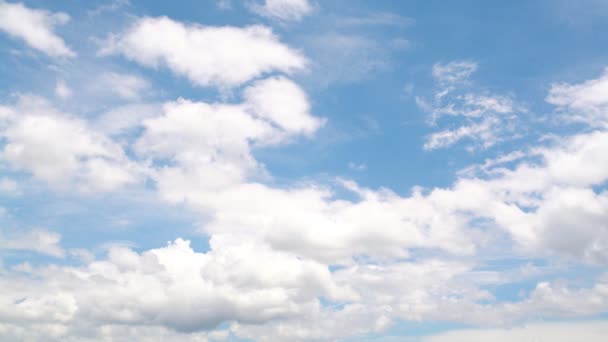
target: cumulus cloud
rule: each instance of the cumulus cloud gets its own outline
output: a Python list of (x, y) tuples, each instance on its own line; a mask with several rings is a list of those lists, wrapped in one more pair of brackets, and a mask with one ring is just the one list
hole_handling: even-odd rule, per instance
[(306, 134), (310, 134), (314, 132), (322, 125), (323, 121), (310, 115), (310, 106), (306, 94), (298, 85), (284, 77), (274, 77), (257, 82), (253, 85), (245, 90), (245, 95), (246, 103), (250, 105), (251, 110), (258, 116), (266, 119), (274, 123), (287, 132), (294, 134), (301, 133)]
[(82, 190), (89, 191), (114, 190), (126, 184), (135, 182), (137, 178), (138, 168), (128, 160), (120, 146), (108, 138), (90, 128), (86, 122), (76, 117), (59, 112), (43, 99), (29, 96), (22, 96), (14, 106), (4, 107), (7, 114), (5, 124), (0, 131), (0, 135), (6, 140), (0, 154), (1, 158), (14, 168), (32, 173), (35, 177), (58, 187), (67, 187), (75, 185)]
[[(528, 297), (513, 303), (498, 303), (491, 306), (478, 302), (492, 300), (491, 295), (471, 281), (474, 272), (470, 264), (437, 259), (422, 261), (401, 261), (378, 264), (357, 264), (331, 272), (327, 265), (289, 252), (277, 251), (261, 241), (237, 235), (214, 235), (210, 240), (210, 250), (204, 253), (193, 250), (188, 241), (180, 239), (170, 242), (164, 247), (137, 252), (125, 247), (115, 246), (110, 248), (106, 257), (99, 260), (89, 260), (79, 266), (33, 266), (25, 264), (2, 270), (0, 302), (1, 336), (10, 339), (39, 336), (45, 333), (50, 341), (96, 339), (115, 340), (141, 333), (144, 338), (155, 342), (167, 336), (182, 337), (187, 340), (233, 336), (261, 341), (327, 341), (384, 330), (396, 319), (425, 320), (451, 320), (479, 324), (501, 325), (513, 320), (541, 314), (565, 317), (602, 312), (608, 307), (608, 295), (605, 278), (590, 288), (576, 289), (557, 284), (539, 283)], [(215, 333), (199, 332), (217, 327), (227, 322), (229, 328)], [(143, 331), (144, 327), (160, 334), (157, 338)], [(338, 305), (322, 305), (321, 298), (325, 301)]]
[[(319, 309), (318, 297), (323, 296), (331, 300), (349, 299), (353, 292), (336, 284), (326, 266), (310, 260), (303, 260), (291, 254), (272, 250), (262, 244), (252, 244), (252, 241), (216, 236), (210, 240), (211, 251), (204, 253), (195, 252), (187, 241), (178, 239), (164, 247), (137, 253), (125, 247), (110, 247), (107, 258), (76, 267), (21, 267), (0, 280), (3, 290), (0, 299), (3, 308), (0, 312), (4, 324), (32, 328), (41, 323), (60, 327), (54, 337), (58, 340), (65, 336), (75, 338), (80, 334), (103, 333), (105, 326), (120, 325), (164, 327), (181, 333), (213, 328), (224, 322), (237, 321), (247, 325), (308, 314)], [(0, 332), (6, 334), (9, 329)]]
[(322, 125), (324, 120), (312, 115), (306, 94), (294, 83), (282, 77), (260, 80), (244, 90), (245, 103), (238, 104), (210, 104), (182, 99), (164, 104), (164, 115), (143, 120), (144, 132), (135, 145), (135, 149), (142, 157), (160, 160), (168, 160), (172, 162), (157, 172), (155, 176), (163, 197), (179, 202), (188, 194), (196, 194), (215, 189), (223, 189), (231, 185), (243, 183), (250, 175), (262, 173), (263, 169), (252, 155), (252, 148), (283, 142), (287, 139), (301, 135), (310, 135)]
[(31, 47), (53, 57), (73, 57), (76, 55), (54, 31), (55, 26), (66, 24), (70, 18), (67, 14), (60, 12), (53, 13), (45, 10), (35, 9), (30, 8), (20, 3), (8, 3), (0, 0), (0, 29), (15, 38), (22, 40)]
[(129, 59), (149, 67), (165, 66), (178, 75), (187, 77), (192, 83), (201, 86), (234, 87), (267, 73), (277, 71), (288, 73), (303, 69), (306, 65), (306, 59), (298, 52), (281, 43), (271, 29), (263, 26), (251, 26), (242, 28), (226, 26), (220, 27), (205, 26), (194, 24), (186, 24), (164, 17), (145, 17), (138, 19), (123, 33), (110, 37), (101, 51), (102, 55), (115, 53), (124, 55)]
[[(109, 40), (106, 52), (122, 54), (133, 61), (153, 67), (163, 66), (199, 85), (239, 89), (233, 100), (217, 102), (181, 98), (161, 104), (136, 104), (115, 108), (91, 120), (64, 113), (38, 98), (24, 96), (15, 104), (0, 107), (1, 160), (14, 170), (22, 170), (53, 185), (93, 191), (112, 191), (148, 177), (159, 197), (171, 204), (183, 204), (200, 215), (199, 229), (209, 237), (208, 251), (195, 251), (188, 241), (178, 238), (159, 248), (137, 250), (120, 245), (107, 246), (107, 255), (97, 257), (85, 249), (64, 251), (58, 234), (40, 230), (0, 238), (0, 248), (11, 251), (33, 251), (57, 257), (71, 255), (81, 259), (76, 265), (47, 260), (35, 266), (24, 263), (0, 267), (0, 339), (73, 341), (100, 340), (212, 340), (248, 338), (260, 341), (331, 341), (383, 331), (398, 321), (447, 321), (486, 326), (503, 326), (537, 317), (574, 318), (608, 311), (608, 278), (604, 275), (583, 284), (564, 281), (533, 281), (520, 274), (483, 270), (484, 258), (538, 258), (604, 266), (608, 263), (608, 191), (608, 132), (599, 124), (591, 130), (492, 160), (459, 175), (448, 187), (415, 188), (407, 195), (384, 188), (372, 189), (342, 178), (333, 183), (310, 181), (284, 185), (274, 183), (254, 151), (314, 136), (326, 120), (313, 114), (310, 100), (302, 88), (283, 75), (266, 75), (303, 69), (306, 60), (264, 27), (212, 27), (181, 23), (164, 18), (138, 18), (129, 29)], [(434, 65), (436, 88), (432, 100), (418, 99), (419, 104), (430, 113), (430, 122), (439, 125), (446, 119), (458, 120), (427, 137), (428, 149), (446, 147), (468, 138), (483, 148), (491, 146), (512, 130), (509, 125), (519, 108), (511, 98), (477, 89), (471, 79), (478, 66), (469, 60)], [(554, 85), (547, 100), (561, 108), (586, 113), (605, 108), (601, 93), (592, 81), (574, 85)], [(102, 78), (126, 99), (135, 100), (147, 83), (128, 75), (104, 74)], [(505, 301), (489, 287), (524, 279), (530, 281), (530, 289), (517, 300)], [(328, 37), (327, 44), (338, 41), (352, 48), (377, 45), (339, 35)], [(394, 20), (370, 17), (365, 25)], [(478, 332), (466, 332), (452, 338), (476, 337)], [(502, 337), (502, 332), (495, 330), (482, 336)]]
[(305, 16), (311, 13), (314, 9), (308, 0), (263, 0), (262, 4), (256, 0), (249, 3), (249, 8), (258, 15), (272, 19), (283, 21), (300, 21)]

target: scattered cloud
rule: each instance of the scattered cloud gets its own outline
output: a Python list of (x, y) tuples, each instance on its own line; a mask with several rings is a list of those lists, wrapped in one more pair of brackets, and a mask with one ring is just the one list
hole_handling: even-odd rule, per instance
[(57, 111), (44, 99), (22, 95), (16, 105), (4, 108), (10, 115), (7, 119), (7, 125), (0, 130), (0, 136), (6, 141), (0, 153), (0, 158), (14, 168), (31, 172), (35, 177), (60, 188), (70, 187), (74, 184), (83, 191), (114, 190), (137, 179), (137, 167), (128, 160), (120, 146), (101, 134), (91, 129), (86, 122), (78, 118)]
[(546, 99), (547, 102), (558, 107), (558, 109), (566, 113), (562, 117), (563, 120), (573, 122), (581, 122), (594, 127), (604, 127), (608, 126), (608, 69), (606, 69), (601, 77), (578, 84), (566, 84), (568, 83), (553, 84)]
[(60, 246), (61, 236), (56, 233), (41, 229), (35, 229), (20, 233), (7, 236), (0, 231), (0, 250), (27, 251), (31, 251), (48, 255), (58, 258), (62, 258), (66, 255), (64, 249)]
[(0, 1), (0, 29), (11, 36), (22, 40), (31, 47), (44, 53), (52, 57), (74, 57), (76, 55), (54, 31), (55, 26), (66, 24), (70, 18), (67, 14), (60, 12), (53, 13), (45, 10), (35, 9), (27, 7), (21, 3), (9, 3), (4, 1)]
[[(386, 12), (370, 12), (368, 16), (344, 17), (328, 30), (309, 38), (310, 61), (265, 26), (207, 26), (160, 17), (128, 17), (131, 25), (107, 39), (99, 53), (121, 55), (145, 68), (123, 74), (108, 70), (127, 70), (122, 59), (109, 61), (111, 68), (90, 67), (91, 83), (104, 102), (87, 103), (77, 79), (61, 68), (51, 65), (56, 94), (48, 99), (19, 93), (0, 107), (0, 169), (7, 172), (0, 179), (0, 197), (9, 199), (0, 208), (0, 340), (99, 341), (205, 341), (249, 339), (259, 341), (332, 341), (380, 336), (398, 322), (454, 322), (475, 328), (419, 337), (428, 341), (499, 340), (581, 337), (600, 340), (606, 324), (579, 320), (608, 312), (608, 188), (608, 149), (606, 73), (593, 80), (553, 84), (545, 100), (561, 115), (585, 126), (551, 140), (531, 141), (488, 157), (454, 175), (453, 181), (401, 191), (331, 177), (289, 178), (289, 171), (275, 173), (258, 152), (285, 149), (291, 144), (310, 142), (333, 115), (321, 116), (335, 102), (368, 94), (344, 87), (317, 102), (290, 75), (309, 68), (331, 82), (361, 80), (391, 66), (391, 51), (408, 47), (409, 41), (392, 34), (412, 25), (412, 19)], [(479, 66), (474, 60), (436, 63), (429, 72), (435, 82), (430, 96), (415, 98), (432, 128), (423, 148), (431, 150), (463, 143), (468, 150), (485, 149), (516, 136), (522, 129), (519, 117), (525, 110), (512, 96), (492, 93), (473, 80)], [(84, 242), (93, 248), (62, 248), (61, 238), (81, 227), (84, 231), (68, 237), (72, 245), (91, 228), (47, 204), (68, 197), (78, 200), (98, 195), (97, 205), (76, 204), (95, 220), (103, 215), (108, 230), (94, 232), (109, 239)], [(153, 201), (165, 210), (175, 207), (190, 214), (186, 232), (159, 219), (144, 229), (137, 212), (98, 213), (116, 206), (112, 201), (118, 194), (136, 202)], [(276, 22), (299, 21), (316, 7), (307, 1), (246, 2)], [(44, 202), (46, 212), (32, 211), (30, 221), (66, 215), (52, 226), (66, 225), (65, 231), (13, 229), (37, 202)], [(403, 134), (381, 118), (342, 113), (365, 124), (367, 134)], [(148, 74), (162, 67), (198, 86), (219, 88), (219, 93), (182, 84), (168, 91), (165, 80)], [(335, 158), (331, 164), (341, 170), (383, 172), (382, 166), (354, 159)], [(412, 96), (425, 86), (410, 78), (403, 89), (394, 88), (393, 96)], [(518, 326), (539, 319), (579, 319), (569, 324), (541, 323)], [(117, 1), (99, 7), (99, 17), (128, 3)], [(20, 182), (28, 176), (50, 187), (25, 187)], [(377, 108), (363, 108), (364, 113), (376, 113)], [(94, 59), (103, 67), (108, 59)], [(504, 295), (514, 287), (518, 294)]]
[[(281, 43), (270, 28), (262, 26), (251, 26), (242, 28), (226, 26), (215, 27), (181, 23), (165, 17), (145, 17), (137, 19), (133, 25), (124, 32), (110, 37), (101, 50), (100, 54), (121, 54), (134, 61), (149, 67), (165, 66), (178, 75), (187, 77), (192, 83), (201, 86), (213, 86), (227, 88), (238, 86), (254, 78), (273, 71), (280, 71), (288, 73), (306, 68), (307, 60), (298, 52)], [(216, 44), (219, 40), (223, 44)]]
[(66, 99), (72, 96), (72, 91), (63, 80), (59, 80), (56, 84), (55, 89), (55, 95), (63, 99)]
[(6, 177), (2, 177), (1, 179), (0, 177), (0, 193), (14, 195), (19, 195), (21, 192), (19, 185), (15, 180)]
[(290, 21), (301, 21), (303, 17), (313, 12), (314, 8), (308, 0), (263, 0), (263, 4), (257, 0), (251, 0), (248, 4), (250, 10), (259, 15), (268, 18), (285, 22)]
[(475, 87), (469, 78), (477, 71), (478, 65), (472, 61), (454, 61), (446, 64), (436, 63), (432, 69), (432, 75), (436, 83), (435, 94), (431, 100), (419, 96), (415, 98), (418, 107), (430, 115), (429, 122), (433, 127), (441, 126), (448, 127), (428, 135), (423, 148), (429, 150), (449, 147), (464, 140), (470, 142), (467, 146), (467, 150), (486, 149), (505, 139), (513, 138), (518, 118), (517, 112), (525, 111), (521, 106), (517, 106), (510, 97), (488, 93)]
[(102, 81), (111, 91), (125, 99), (132, 100), (140, 98), (143, 92), (145, 92), (149, 86), (149, 83), (144, 79), (135, 75), (125, 74), (121, 74), (113, 72), (108, 72), (101, 75)]

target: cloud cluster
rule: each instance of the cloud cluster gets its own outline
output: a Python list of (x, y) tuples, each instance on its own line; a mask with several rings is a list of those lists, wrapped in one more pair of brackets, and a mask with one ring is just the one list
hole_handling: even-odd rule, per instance
[[(0, 236), (0, 249), (11, 251), (32, 251), (56, 257), (81, 256), (81, 263), (64, 263), (0, 265), (0, 338), (10, 340), (44, 339), (61, 341), (112, 340), (218, 340), (234, 337), (270, 341), (328, 341), (382, 331), (398, 320), (450, 321), (499, 327), (533, 317), (575, 317), (608, 311), (608, 278), (604, 275), (587, 285), (540, 281), (516, 301), (501, 301), (488, 287), (520, 280), (524, 276), (484, 270), (475, 256), (504, 253), (521, 258), (555, 258), (583, 265), (608, 264), (608, 131), (600, 124), (585, 131), (471, 168), (446, 187), (412, 189), (411, 194), (399, 194), (387, 188), (370, 189), (350, 180), (339, 179), (336, 183), (308, 182), (279, 186), (268, 180), (273, 176), (255, 156), (256, 150), (313, 138), (327, 120), (314, 114), (306, 91), (285, 75), (303, 69), (308, 61), (300, 53), (282, 43), (268, 27), (214, 27), (183, 23), (164, 17), (143, 17), (107, 41), (103, 53), (120, 54), (147, 67), (164, 67), (198, 85), (234, 90), (235, 98), (213, 101), (179, 98), (158, 105), (130, 103), (93, 119), (61, 112), (39, 97), (21, 96), (16, 103), (0, 107), (1, 161), (13, 170), (24, 171), (55, 188), (90, 192), (115, 191), (148, 182), (157, 196), (171, 205), (181, 204), (201, 215), (199, 230), (209, 236), (208, 251), (195, 251), (187, 240), (177, 238), (163, 247), (143, 250), (114, 246), (97, 258), (87, 251), (62, 249), (59, 234), (36, 229), (19, 236)], [(418, 103), (430, 113), (431, 121), (457, 120), (456, 126), (428, 136), (427, 149), (445, 147), (467, 138), (476, 146), (488, 147), (500, 140), (519, 109), (510, 98), (477, 91), (470, 80), (478, 65), (468, 60), (433, 66), (438, 91), (430, 102), (419, 98)], [(605, 110), (604, 77), (575, 85), (554, 85), (546, 101), (584, 117), (596, 117)], [(135, 76), (106, 73), (100, 77), (127, 101), (135, 101), (141, 91), (153, 85)], [(266, 1), (265, 8), (278, 18), (299, 20), (289, 5), (308, 2)]]
[(0, 107), (0, 136), (5, 140), (0, 153), (0, 158), (14, 169), (28, 171), (36, 177), (58, 188), (67, 188), (73, 185), (84, 191), (109, 191), (137, 181), (140, 167), (128, 159), (121, 146), (107, 137), (90, 128), (87, 122), (78, 117), (59, 112), (43, 99), (29, 96), (22, 96), (13, 106)]

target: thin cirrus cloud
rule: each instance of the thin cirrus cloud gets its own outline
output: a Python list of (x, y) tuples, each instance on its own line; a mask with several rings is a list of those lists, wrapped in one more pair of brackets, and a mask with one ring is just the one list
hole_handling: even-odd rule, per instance
[(263, 4), (257, 0), (248, 2), (248, 6), (251, 11), (261, 16), (276, 20), (287, 22), (288, 21), (301, 21), (303, 17), (310, 14), (314, 9), (313, 5), (307, 0), (263, 0)]
[[(469, 150), (487, 149), (506, 139), (513, 137), (513, 133), (517, 126), (518, 112), (525, 111), (509, 97), (497, 94), (493, 94), (476, 87), (470, 78), (478, 70), (478, 63), (468, 60), (447, 62), (446, 64), (437, 63), (432, 66), (432, 76), (436, 84), (436, 88), (431, 99), (418, 96), (415, 99), (418, 107), (429, 114), (429, 122), (431, 126), (441, 128), (439, 130), (428, 135), (423, 147), (427, 150), (446, 148), (460, 142), (468, 142), (465, 146)], [(450, 128), (441, 129), (442, 125)]]
[(133, 100), (140, 98), (145, 91), (149, 88), (149, 84), (147, 80), (138, 76), (128, 74), (112, 72), (106, 72), (101, 76), (101, 80), (109, 90), (124, 99)]
[(63, 25), (68, 22), (70, 18), (67, 14), (60, 12), (53, 13), (45, 10), (29, 8), (20, 3), (8, 3), (0, 0), (0, 30), (15, 38), (22, 40), (29, 46), (46, 54), (52, 57), (73, 57), (77, 54), (69, 48), (61, 37), (54, 32), (55, 26)]

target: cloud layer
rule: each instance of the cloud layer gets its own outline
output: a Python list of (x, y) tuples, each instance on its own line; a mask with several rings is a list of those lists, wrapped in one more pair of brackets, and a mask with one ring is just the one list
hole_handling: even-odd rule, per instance
[[(586, 323), (565, 328), (550, 324), (504, 329), (537, 319), (578, 319), (608, 312), (608, 189), (607, 75), (574, 83), (552, 83), (544, 100), (565, 125), (576, 122), (555, 139), (544, 137), (467, 167), (440, 186), (393, 189), (335, 175), (285, 177), (263, 158), (262, 153), (293, 153), (290, 147), (315, 143), (334, 117), (315, 102), (313, 90), (295, 76), (314, 62), (265, 25), (211, 26), (168, 18), (137, 15), (106, 37), (94, 62), (106, 66), (94, 78), (104, 103), (86, 102), (76, 81), (66, 83), (62, 64), (55, 67), (48, 98), (19, 92), (0, 105), (0, 171), (0, 195), (13, 196), (0, 210), (0, 340), (96, 341), (167, 340), (202, 341), (249, 339), (259, 341), (333, 341), (382, 334), (400, 322), (449, 322), (480, 327), (421, 338), (431, 341), (460, 340), (506, 340), (538, 336), (565, 338), (569, 329), (598, 342), (606, 324)], [(520, 114), (527, 112), (514, 96), (493, 93), (472, 79), (480, 67), (473, 59), (434, 63), (427, 71), (432, 80), (431, 95), (415, 99), (433, 130), (418, 147), (425, 153), (462, 143), (469, 152), (486, 151), (525, 132)], [(120, 195), (151, 211), (142, 197), (196, 217), (188, 228), (189, 238), (172, 236), (166, 244), (153, 246), (102, 240), (85, 250), (65, 232), (14, 221), (25, 215), (16, 204), (21, 196), (40, 197), (42, 202), (74, 198), (85, 208), (91, 199), (110, 202)], [(1, 30), (54, 57), (77, 57), (52, 30), (69, 19), (67, 15), (0, 2)], [(294, 24), (313, 12), (313, 5), (305, 0), (249, 2), (249, 9), (266, 18)], [(318, 38), (346, 60), (368, 62), (366, 48), (380, 46), (371, 39), (335, 33)], [(404, 27), (403, 17), (385, 14), (341, 21), (343, 25)], [(563, 271), (577, 267), (585, 280), (576, 282)], [(189, 91), (176, 95), (166, 89), (178, 82)], [(132, 228), (153, 236), (158, 226)], [(70, 211), (58, 205), (47, 210), (59, 215)], [(520, 291), (511, 298), (500, 293), (513, 287)], [(126, 63), (134, 71), (124, 72), (114, 64)], [(354, 73), (357, 62), (339, 69)], [(102, 207), (86, 208), (92, 217)], [(107, 227), (107, 236), (122, 236)], [(174, 234), (179, 227), (160, 227)], [(39, 221), (56, 225), (46, 215)], [(201, 235), (208, 245), (198, 245)]]

